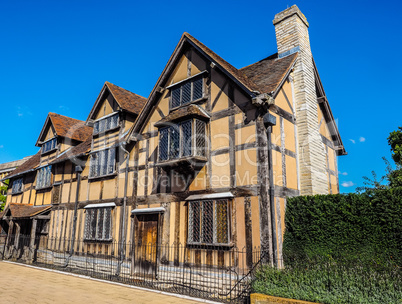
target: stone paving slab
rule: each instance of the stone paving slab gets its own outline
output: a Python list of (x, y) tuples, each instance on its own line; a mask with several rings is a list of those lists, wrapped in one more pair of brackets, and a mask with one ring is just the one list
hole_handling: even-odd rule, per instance
[(84, 303), (88, 304), (93, 303), (111, 303), (115, 304), (134, 303), (138, 304), (147, 303), (165, 304), (174, 303), (180, 303), (184, 304), (205, 302), (214, 303), (212, 302), (175, 296), (128, 286), (124, 286), (63, 273), (55, 272), (44, 269), (40, 269), (3, 261), (0, 261), (0, 284), (1, 288), (0, 303)]

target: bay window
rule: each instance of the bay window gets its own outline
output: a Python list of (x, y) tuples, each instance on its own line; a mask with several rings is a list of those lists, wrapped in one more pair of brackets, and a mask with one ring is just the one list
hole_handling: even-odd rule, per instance
[(206, 154), (205, 150), (206, 146), (205, 131), (206, 125), (204, 121), (197, 119), (190, 119), (182, 122), (171, 123), (170, 125), (159, 129), (159, 160), (162, 161), (172, 160), (190, 156), (201, 156), (205, 158)]

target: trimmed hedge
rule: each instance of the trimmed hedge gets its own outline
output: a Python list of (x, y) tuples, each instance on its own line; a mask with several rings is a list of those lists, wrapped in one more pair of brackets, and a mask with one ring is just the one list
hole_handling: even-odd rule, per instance
[(252, 286), (253, 291), (281, 297), (318, 302), (327, 304), (394, 303), (402, 303), (402, 187), (384, 190), (372, 190), (362, 194), (345, 194), (296, 197), (288, 199), (285, 218), (286, 226), (283, 249), (285, 268), (276, 269), (266, 265), (257, 270)]
[(343, 256), (354, 257), (360, 260), (383, 262), (402, 265), (402, 187), (384, 190), (377, 190), (360, 194), (348, 194), (301, 196), (288, 199), (285, 218), (286, 226), (283, 249), (285, 259), (300, 254), (307, 257), (322, 256)]

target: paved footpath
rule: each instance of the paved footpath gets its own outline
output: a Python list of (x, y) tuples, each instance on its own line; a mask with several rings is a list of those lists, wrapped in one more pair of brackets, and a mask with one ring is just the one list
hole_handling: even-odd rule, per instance
[(187, 304), (201, 302), (193, 299), (183, 298), (137, 288), (128, 287), (71, 275), (34, 268), (8, 262), (0, 261), (0, 293), (1, 303), (80, 303), (90, 304), (93, 303), (139, 303), (137, 304), (148, 303), (165, 304), (174, 303)]

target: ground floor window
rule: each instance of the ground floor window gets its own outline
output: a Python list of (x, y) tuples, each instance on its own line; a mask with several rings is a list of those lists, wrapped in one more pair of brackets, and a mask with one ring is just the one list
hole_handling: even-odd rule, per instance
[(111, 214), (112, 208), (108, 207), (106, 208), (92, 208), (86, 209), (85, 226), (85, 231), (84, 236), (85, 240), (98, 241), (108, 241), (112, 239), (111, 230)]
[(212, 245), (229, 244), (230, 240), (229, 229), (229, 205), (228, 200), (202, 200), (198, 201), (189, 201), (189, 221), (188, 244), (201, 244)]

